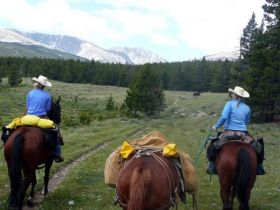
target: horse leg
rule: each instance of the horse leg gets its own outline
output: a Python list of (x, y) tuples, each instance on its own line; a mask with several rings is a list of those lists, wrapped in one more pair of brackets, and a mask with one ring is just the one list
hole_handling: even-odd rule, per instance
[(235, 190), (233, 186), (231, 189), (231, 198), (230, 203), (232, 204), (230, 204), (233, 208), (233, 203), (235, 195)]
[(221, 184), (220, 194), (223, 204), (223, 210), (232, 210), (233, 208), (231, 198), (231, 187), (221, 183), (220, 186)]
[(11, 177), (12, 177), (11, 171), (11, 167), (8, 167), (8, 172), (10, 180), (10, 184), (11, 182), (10, 186), (11, 190), (9, 196), (7, 204), (7, 208), (11, 208), (16, 207), (18, 202), (17, 199), (17, 193), (18, 189), (13, 186), (12, 183)]
[(26, 191), (28, 188), (30, 184), (30, 181), (28, 179), (24, 179), (18, 192), (18, 210), (22, 210), (23, 203)]
[(45, 170), (44, 183), (45, 187), (44, 185), (44, 195), (45, 197), (48, 193), (48, 189), (49, 175), (50, 169), (52, 165), (53, 161), (53, 159), (51, 158), (49, 159), (45, 162)]
[(34, 172), (32, 180), (31, 184), (32, 182), (32, 186), (27, 202), (28, 206), (32, 207), (33, 205), (34, 191), (35, 187), (37, 183), (36, 175)]

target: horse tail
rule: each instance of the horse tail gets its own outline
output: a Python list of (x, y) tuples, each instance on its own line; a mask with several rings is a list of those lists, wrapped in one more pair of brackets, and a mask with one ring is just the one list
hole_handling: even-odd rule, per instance
[(247, 192), (248, 192), (248, 188), (250, 183), (250, 178), (252, 173), (251, 166), (251, 162), (250, 157), (248, 151), (244, 149), (240, 149), (240, 150), (238, 153), (237, 173), (234, 186), (235, 188), (235, 192), (242, 208), (243, 209), (249, 209), (249, 200)]
[(151, 183), (151, 174), (150, 170), (144, 169), (142, 167), (138, 167), (133, 170), (132, 175), (130, 179), (130, 189), (128, 206), (128, 210), (143, 210), (146, 197), (147, 197), (148, 189)]
[(23, 138), (21, 134), (18, 134), (15, 138), (13, 144), (12, 154), (11, 159), (11, 173), (10, 177), (11, 183), (11, 187), (14, 191), (15, 190), (19, 189), (22, 180), (21, 165), (21, 157), (20, 159), (22, 152)]

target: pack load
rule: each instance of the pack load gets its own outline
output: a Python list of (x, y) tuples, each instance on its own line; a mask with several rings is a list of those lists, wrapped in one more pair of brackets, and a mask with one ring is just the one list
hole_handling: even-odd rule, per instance
[(106, 161), (104, 171), (104, 180), (106, 184), (112, 187), (115, 187), (118, 180), (119, 173), (124, 164), (125, 160), (135, 153), (140, 150), (148, 149), (152, 149), (161, 150), (164, 156), (168, 158), (177, 158), (182, 166), (182, 170), (181, 172), (183, 176), (184, 180), (184, 186), (185, 192), (191, 193), (195, 193), (197, 190), (197, 177), (190, 156), (178, 150), (176, 144), (171, 144), (167, 138), (157, 130), (146, 135), (142, 138), (130, 141), (126, 141), (114, 151), (110, 154)]
[(13, 121), (5, 127), (12, 130), (13, 129), (15, 129), (20, 126), (36, 126), (42, 128), (55, 128), (55, 125), (53, 121), (48, 119), (41, 118), (37, 116), (33, 115), (25, 115), (22, 117), (13, 119)]

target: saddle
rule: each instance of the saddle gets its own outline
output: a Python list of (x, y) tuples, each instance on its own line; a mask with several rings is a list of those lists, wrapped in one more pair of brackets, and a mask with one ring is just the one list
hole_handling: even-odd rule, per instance
[(251, 144), (254, 148), (257, 154), (261, 153), (263, 150), (262, 145), (260, 144), (258, 138), (256, 141), (251, 135), (247, 134), (242, 133), (244, 132), (234, 131), (225, 131), (227, 132), (219, 133), (217, 136), (217, 137), (210, 139), (211, 142), (207, 149), (207, 156), (210, 162), (211, 161), (215, 161), (219, 152), (223, 146), (225, 144), (229, 142), (230, 141), (239, 141), (244, 143)]

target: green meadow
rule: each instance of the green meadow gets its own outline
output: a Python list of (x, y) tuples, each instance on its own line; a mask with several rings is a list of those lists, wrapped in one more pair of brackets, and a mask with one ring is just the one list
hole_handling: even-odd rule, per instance
[[(217, 120), (228, 97), (227, 93), (202, 93), (200, 97), (193, 97), (191, 92), (169, 91), (164, 92), (168, 108), (157, 118), (130, 118), (106, 111), (105, 108), (107, 99), (112, 95), (116, 105), (120, 107), (126, 95), (126, 89), (117, 87), (101, 86), (86, 84), (71, 84), (53, 81), (53, 89), (46, 89), (55, 97), (61, 96), (62, 116), (61, 130), (65, 144), (62, 148), (62, 152), (65, 159), (64, 163), (54, 163), (51, 170), (52, 175), (63, 166), (69, 164), (74, 160), (93, 149), (104, 142), (110, 142), (105, 148), (97, 152), (71, 170), (62, 183), (55, 191), (49, 194), (38, 208), (42, 210), (57, 209), (107, 210), (120, 208), (114, 205), (115, 190), (106, 186), (103, 180), (103, 172), (106, 159), (116, 147), (122, 144), (124, 140), (132, 140), (156, 130), (162, 132), (171, 142), (176, 143), (179, 149), (189, 154), (195, 160), (207, 135), (208, 137), (209, 130)], [(279, 123), (267, 123), (257, 124), (252, 122), (249, 127), (249, 132), (254, 136), (263, 136), (265, 141), (265, 160), (264, 164), (267, 172), (266, 176), (258, 176), (251, 194), (250, 205), (253, 210), (280, 210), (280, 159), (278, 155), (280, 143), (280, 128)], [(210, 176), (205, 173), (207, 165), (206, 151), (203, 150), (195, 166), (199, 182), (197, 195), (198, 209), (203, 210), (210, 210), (223, 209), (219, 193), (219, 185), (217, 176)], [(22, 115), (25, 109), (25, 98), (28, 91), (33, 87), (30, 79), (25, 79), (20, 87), (12, 88), (0, 87), (0, 116), (2, 125), (9, 123), (13, 118)], [(0, 149), (0, 209), (4, 209), (9, 190), (9, 183), (6, 164), (3, 155), (3, 149)], [(38, 183), (36, 188), (37, 192), (41, 190), (43, 181), (43, 170), (37, 172)], [(188, 196), (186, 206), (179, 203), (179, 209), (192, 209), (192, 197)], [(83, 113), (91, 120), (88, 124), (82, 124), (79, 119)], [(238, 209), (237, 201), (233, 209)]]

